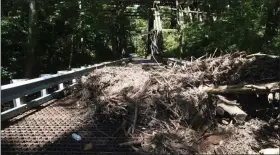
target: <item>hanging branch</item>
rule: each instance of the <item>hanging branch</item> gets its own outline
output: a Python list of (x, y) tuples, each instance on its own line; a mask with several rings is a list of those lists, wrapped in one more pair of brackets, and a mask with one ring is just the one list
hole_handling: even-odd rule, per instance
[(163, 45), (161, 44), (163, 43), (162, 38), (163, 40), (162, 33), (162, 29), (161, 22), (158, 10), (158, 7), (156, 3), (154, 3), (154, 17), (153, 30), (149, 33), (151, 33), (151, 37), (149, 38), (151, 42), (150, 49), (151, 49), (151, 53), (153, 58), (156, 62), (161, 61), (162, 61), (161, 58)]

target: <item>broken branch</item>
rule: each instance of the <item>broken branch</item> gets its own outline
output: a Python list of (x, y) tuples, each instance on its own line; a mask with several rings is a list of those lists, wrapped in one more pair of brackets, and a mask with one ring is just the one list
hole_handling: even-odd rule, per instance
[(218, 99), (225, 103), (229, 105), (238, 105), (240, 104), (236, 103), (236, 100), (232, 101), (228, 100), (224, 97), (220, 95), (216, 95), (217, 98), (218, 96)]
[(256, 53), (254, 54), (249, 55), (245, 56), (248, 58), (257, 57), (257, 56), (262, 57), (277, 58), (278, 58), (280, 57), (275, 55), (271, 55), (260, 53)]

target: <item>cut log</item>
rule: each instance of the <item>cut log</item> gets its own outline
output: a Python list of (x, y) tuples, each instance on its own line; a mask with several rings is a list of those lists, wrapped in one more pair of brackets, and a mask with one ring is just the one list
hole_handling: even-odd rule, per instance
[(225, 102), (219, 101), (221, 102), (218, 102), (217, 106), (220, 107), (230, 114), (235, 120), (240, 121), (244, 121), (247, 116), (247, 114), (237, 106), (236, 105), (232, 105), (224, 103)]
[(279, 155), (280, 151), (280, 148), (265, 148), (267, 149), (263, 149), (259, 151), (260, 154), (265, 155), (272, 154), (270, 155), (275, 154), (275, 155), (278, 154)]
[(202, 88), (205, 92), (210, 93), (217, 94), (234, 93), (232, 94), (252, 93), (256, 93), (260, 94), (264, 93), (264, 94), (277, 91), (278, 90), (280, 90), (280, 82), (272, 82), (274, 83), (259, 84), (251, 85), (253, 84), (243, 85), (230, 85), (220, 86), (204, 87)]
[(237, 101), (231, 101), (227, 99), (223, 96), (219, 95), (216, 95), (217, 99), (218, 99), (217, 106), (218, 107), (222, 108), (223, 110), (227, 112), (236, 120), (240, 121), (244, 121), (247, 116), (247, 114), (237, 106), (239, 104), (235, 102)]

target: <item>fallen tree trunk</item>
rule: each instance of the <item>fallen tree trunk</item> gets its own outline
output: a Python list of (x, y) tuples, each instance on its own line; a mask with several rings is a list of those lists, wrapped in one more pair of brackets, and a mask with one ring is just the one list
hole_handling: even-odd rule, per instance
[(215, 94), (220, 94), (231, 93), (236, 94), (241, 93), (239, 94), (246, 93), (258, 93), (258, 94), (274, 92), (278, 90), (280, 90), (280, 82), (274, 82), (272, 83), (260, 84), (250, 85), (252, 84), (244, 85), (230, 85), (220, 86), (204, 87), (202, 88), (205, 92)]

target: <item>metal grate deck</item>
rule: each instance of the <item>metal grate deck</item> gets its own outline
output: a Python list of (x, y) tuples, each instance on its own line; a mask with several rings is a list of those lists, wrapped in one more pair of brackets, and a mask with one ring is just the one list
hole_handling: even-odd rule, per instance
[[(53, 103), (49, 102), (41, 106), (40, 109), (34, 109), (14, 118), (8, 122), (2, 122), (1, 139), (2, 154), (8, 155), (9, 154), (15, 155), (16, 154), (57, 154), (61, 155), (66, 154), (76, 154), (74, 155), (83, 154), (136, 154), (128, 147), (120, 147), (119, 144), (129, 140), (124, 135), (120, 134), (111, 137), (119, 126), (119, 124), (104, 124), (86, 123), (86, 109), (83, 109), (75, 107), (75, 101), (70, 99), (64, 98)], [(77, 133), (82, 137), (82, 141), (76, 141), (71, 137), (72, 133)], [(93, 147), (91, 150), (85, 151), (84, 146), (89, 143), (92, 143)]]

